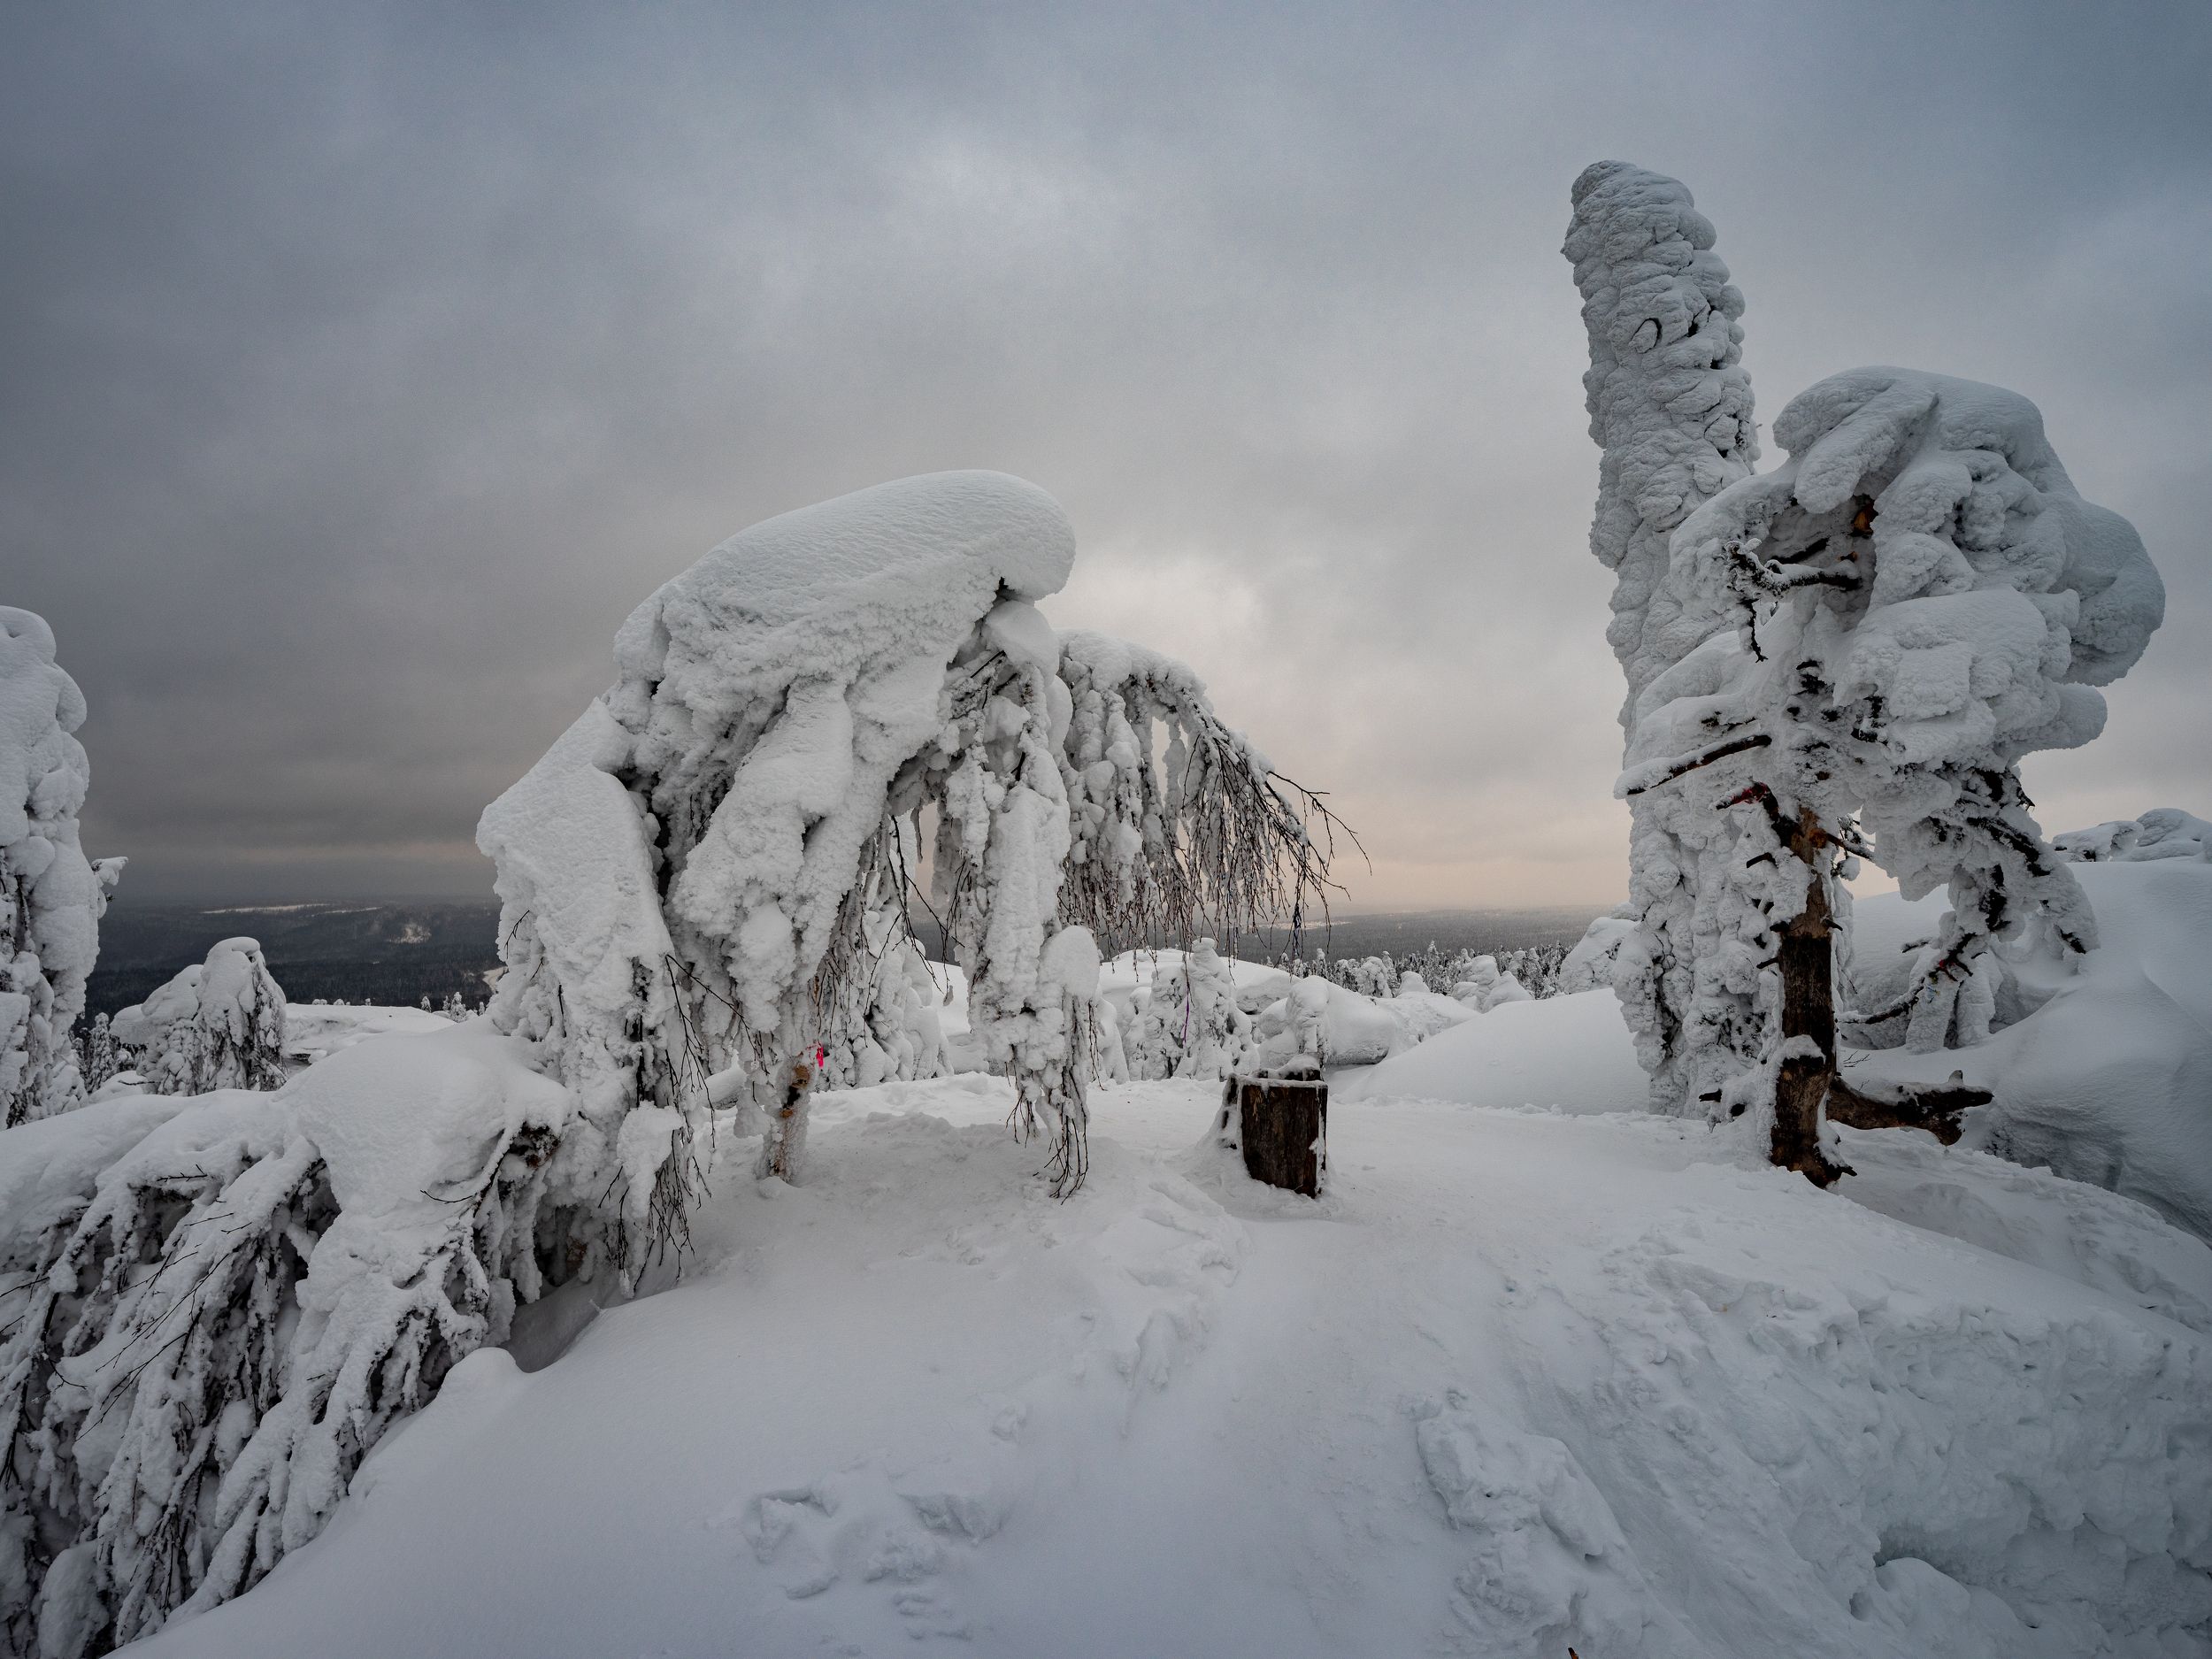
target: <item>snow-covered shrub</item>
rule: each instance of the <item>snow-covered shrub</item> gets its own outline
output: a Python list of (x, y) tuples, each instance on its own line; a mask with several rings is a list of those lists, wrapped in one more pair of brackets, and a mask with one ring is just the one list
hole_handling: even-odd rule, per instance
[(82, 1101), (86, 1089), (70, 1034), (83, 1009), (85, 984), (97, 957), (97, 924), (124, 864), (119, 857), (88, 863), (81, 849), (78, 818), (89, 781), (89, 762), (73, 734), (86, 717), (86, 704), (75, 682), (57, 664), (55, 635), (42, 618), (27, 611), (0, 605), (0, 1125), (12, 1125), (66, 1110)]
[(124, 1062), (120, 1048), (113, 1037), (109, 1017), (103, 1012), (81, 1027), (77, 1041), (79, 1068), (84, 1089), (90, 1096), (123, 1068)]
[(1131, 1076), (1140, 1079), (1225, 1077), (1240, 1063), (1248, 1042), (1250, 1018), (1240, 1007), (1231, 964), (1220, 956), (1212, 938), (1202, 938), (1174, 965), (1154, 975), (1148, 998), (1125, 1041)]
[(7, 1151), (50, 1169), (47, 1200), (0, 1232), (0, 1303), (10, 1316), (0, 1358), (0, 1609), (12, 1652), (100, 1652), (156, 1629), (173, 1609), (210, 1606), (245, 1589), (324, 1524), (356, 1465), (392, 1423), (425, 1402), (451, 1363), (486, 1340), (503, 1340), (516, 1302), (536, 1294), (544, 1160), (571, 1110), (567, 1094), (522, 1064), (518, 1046), (459, 1031), (411, 1042), (368, 1045), (333, 1056), (279, 1093), (217, 1092), (161, 1109), (142, 1096), (97, 1102), (60, 1119), (10, 1132)]
[[(1962, 986), (1986, 986), (1976, 964), (1997, 937), (2043, 926), (2079, 951), (2094, 942), (2087, 906), (2029, 817), (2014, 767), (2025, 752), (2086, 742), (2102, 726), (2101, 686), (2134, 663), (2162, 614), (2162, 588), (2131, 526), (2080, 498), (2046, 441), (2033, 404), (1999, 389), (1916, 372), (1871, 368), (1829, 378), (1791, 403), (1774, 427), (1791, 458), (1770, 474), (1721, 478), (1679, 517), (1632, 658), (1628, 761), (1617, 788), (1637, 809), (1632, 879), (1639, 928), (1621, 947), (1616, 979), (1663, 1107), (1728, 1109), (1772, 1121), (1776, 1160), (1829, 1179), (1816, 1130), (1834, 1076), (1833, 941), (1848, 926), (1841, 860), (1871, 856), (1912, 895), (1947, 882), (1954, 903), (1912, 992), (1911, 1041), (1938, 1047), (1958, 1021)], [(1671, 183), (1609, 165), (1577, 184), (1577, 235), (1606, 250), (1631, 245)], [(1619, 347), (1621, 305), (1647, 307), (1642, 331), (1656, 342), (1690, 339), (1700, 318), (1678, 308), (1682, 285), (1600, 290), (1590, 304), (1594, 377), (1603, 336)], [(1592, 201), (1632, 182), (1632, 212), (1586, 218)], [(1968, 1033), (1986, 1028), (1979, 988), (1966, 997)], [(1649, 649), (1655, 624), (1670, 643)]]
[(269, 1089), (282, 1086), (286, 1002), (256, 939), (242, 936), (224, 940), (211, 948), (203, 964), (188, 966), (140, 1003), (119, 1010), (108, 1029), (128, 1064), (155, 1094), (196, 1094), (219, 1089)]
[(1465, 964), (1463, 975), (1451, 987), (1451, 998), (1482, 1013), (1506, 1002), (1532, 1000), (1532, 993), (1513, 972), (1502, 969), (1498, 957), (1486, 954), (1474, 956)]
[(2053, 837), (2053, 848), (2060, 858), (2073, 863), (2113, 862), (2145, 862), (2176, 858), (2212, 860), (2212, 823), (2177, 809), (2162, 807), (2145, 813), (2139, 819), (2114, 821)]
[(1558, 994), (1570, 995), (1611, 986), (1620, 949), (1624, 940), (1635, 931), (1636, 922), (1632, 907), (1625, 906), (1591, 921), (1582, 940), (1568, 951), (1556, 972), (1553, 987)]

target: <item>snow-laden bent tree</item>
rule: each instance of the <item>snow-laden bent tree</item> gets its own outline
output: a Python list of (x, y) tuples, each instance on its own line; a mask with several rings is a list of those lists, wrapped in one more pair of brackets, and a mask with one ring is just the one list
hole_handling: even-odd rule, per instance
[[(2079, 952), (2095, 942), (2086, 902), (2031, 818), (2016, 769), (2023, 754), (2087, 742), (2103, 726), (2102, 686), (2137, 661), (2162, 615), (2162, 588), (2127, 521), (2082, 500), (2047, 442), (2033, 404), (1994, 388), (1909, 371), (1870, 368), (1830, 378), (1792, 402), (1775, 426), (1790, 459), (1774, 472), (1722, 480), (1680, 516), (1634, 636), (1667, 641), (1631, 657), (1627, 762), (1617, 789), (1636, 809), (1632, 887), (1639, 916), (1617, 979), (1665, 1108), (1711, 1107), (1769, 1125), (1774, 1160), (1824, 1183), (1839, 1171), (1820, 1144), (1824, 1110), (1859, 1124), (1927, 1121), (1961, 1101), (1866, 1100), (1837, 1076), (1833, 963), (1848, 919), (1840, 879), (1853, 857), (1871, 856), (1913, 897), (1947, 883), (1953, 904), (1909, 1002), (1915, 1047), (1985, 1036), (1986, 998), (1965, 994), (1994, 941), (2039, 926)], [(1649, 202), (1674, 200), (1672, 183), (1608, 163), (1577, 185), (1583, 245), (1633, 253)], [(1688, 329), (1657, 303), (1647, 327), (1627, 327), (1619, 308), (1678, 295), (1679, 288), (1616, 288), (1606, 342), (1666, 342)], [(1693, 396), (1600, 438), (1636, 455), (1696, 400)], [(1594, 376), (1605, 365), (1593, 322)], [(1604, 205), (1609, 184), (1626, 206)]]
[(1134, 646), (1051, 629), (1033, 603), (1065, 580), (1074, 538), (1057, 504), (1019, 480), (972, 472), (895, 482), (769, 521), (731, 540), (648, 600), (618, 637), (618, 680), (484, 817), (479, 839), (498, 864), (504, 972), (488, 1018), (433, 1035), (345, 1049), (275, 1092), (111, 1100), (17, 1136), (78, 1127), (77, 1139), (9, 1148), (51, 1171), (32, 1216), (0, 1216), (0, 1624), (13, 1652), (100, 1652), (244, 1591), (324, 1525), (363, 1455), (471, 1350), (507, 1340), (518, 1310), (562, 1283), (595, 1279), (629, 1289), (683, 1237), (712, 1133), (763, 1128), (762, 1169), (798, 1174), (814, 1082), (918, 1074), (941, 1064), (929, 982), (906, 925), (909, 902), (933, 907), (971, 981), (974, 1027), (1017, 1088), (1016, 1128), (1048, 1134), (1056, 1190), (1081, 1181), (1102, 939), (1246, 927), (1322, 901), (1329, 848), (1306, 833), (1327, 814), (1220, 721), (1189, 670)]
[(83, 1100), (84, 1088), (69, 1033), (82, 1012), (86, 983), (96, 959), (98, 922), (125, 862), (119, 857), (88, 863), (81, 849), (78, 818), (89, 781), (88, 759), (73, 734), (86, 717), (86, 704), (75, 682), (56, 662), (56, 638), (43, 618), (27, 611), (0, 605), (0, 1125), (12, 1125), (67, 1110)]
[(152, 1093), (193, 1094), (230, 1088), (270, 1089), (282, 1086), (286, 1002), (256, 939), (242, 936), (219, 941), (202, 963), (186, 967), (144, 1001), (118, 1012), (108, 1033)]

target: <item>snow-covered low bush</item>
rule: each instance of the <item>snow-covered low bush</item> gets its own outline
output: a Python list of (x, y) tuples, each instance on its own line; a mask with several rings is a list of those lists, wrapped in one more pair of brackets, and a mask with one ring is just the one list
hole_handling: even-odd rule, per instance
[(78, 820), (89, 780), (89, 762), (73, 733), (85, 719), (86, 705), (75, 681), (57, 664), (54, 634), (42, 618), (27, 611), (0, 605), (0, 1126), (12, 1125), (70, 1109), (86, 1092), (69, 1033), (83, 1010), (85, 986), (97, 956), (97, 924), (125, 862), (119, 857), (89, 863), (81, 849)]
[(2177, 858), (2202, 860), (2212, 857), (2212, 823), (2174, 808), (2160, 808), (2143, 814), (2139, 819), (2115, 821), (2053, 837), (2053, 845), (2060, 858), (2077, 863), (2111, 862), (2146, 862)]
[(211, 949), (204, 963), (186, 967), (142, 1002), (119, 1011), (109, 1025), (109, 1033), (148, 1087), (156, 1094), (198, 1094), (220, 1089), (270, 1089), (282, 1085), (287, 1003), (256, 939), (242, 936), (224, 940)]

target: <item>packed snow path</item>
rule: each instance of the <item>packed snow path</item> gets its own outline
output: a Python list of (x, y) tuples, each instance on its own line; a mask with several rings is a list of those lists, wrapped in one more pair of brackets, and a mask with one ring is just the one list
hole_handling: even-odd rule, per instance
[(728, 1147), (698, 1234), (706, 1260), (675, 1289), (605, 1312), (555, 1362), (526, 1374), (503, 1350), (465, 1361), (434, 1405), (373, 1455), (326, 1532), (242, 1599), (157, 1637), (153, 1655), (877, 1655), (960, 1647), (1004, 1656), (1172, 1655), (1752, 1655), (2202, 1654), (2212, 1607), (2212, 1252), (2128, 1201), (1903, 1133), (1847, 1139), (1863, 1174), (1834, 1194), (1732, 1161), (1702, 1125), (1381, 1099), (1344, 1103), (1332, 1120), (1330, 1194), (1317, 1205), (1255, 1187), (1203, 1141), (1213, 1088), (1170, 1081), (1101, 1094), (1090, 1183), (1056, 1204), (1000, 1125), (1012, 1099), (1003, 1081), (974, 1076), (825, 1096), (806, 1185), (748, 1179), (747, 1142)]

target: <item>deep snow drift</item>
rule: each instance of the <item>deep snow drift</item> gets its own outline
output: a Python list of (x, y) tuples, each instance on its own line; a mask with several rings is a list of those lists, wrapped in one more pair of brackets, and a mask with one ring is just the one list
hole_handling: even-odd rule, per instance
[(744, 1146), (727, 1148), (695, 1270), (677, 1289), (604, 1312), (557, 1362), (525, 1374), (505, 1351), (481, 1351), (365, 1463), (328, 1529), (248, 1595), (152, 1640), (150, 1655), (900, 1653), (939, 1642), (1006, 1655), (1455, 1654), (2026, 1655), (2202, 1654), (2212, 1609), (2212, 1252), (2127, 1200), (1903, 1133), (1846, 1137), (1859, 1177), (1824, 1194), (1702, 1125), (1377, 1100), (1344, 1102), (1331, 1123), (1331, 1193), (1318, 1204), (1259, 1189), (1201, 1141), (1215, 1090), (1177, 1081), (1100, 1091), (1089, 1184), (1055, 1203), (1002, 1125), (1014, 1098), (1003, 1080), (972, 1076), (825, 1096), (806, 1186), (752, 1182)]

